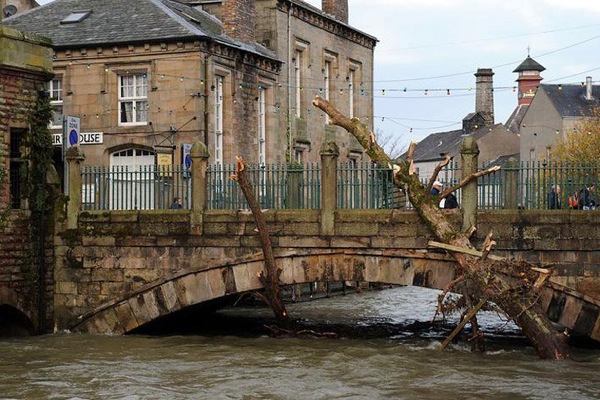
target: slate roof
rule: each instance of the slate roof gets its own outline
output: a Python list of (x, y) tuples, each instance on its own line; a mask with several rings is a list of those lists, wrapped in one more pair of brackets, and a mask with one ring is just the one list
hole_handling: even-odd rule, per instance
[[(266, 48), (255, 43), (244, 43), (223, 35), (220, 21), (210, 14), (177, 1), (166, 0), (56, 0), (52, 2), (6, 19), (2, 22), (5, 26), (24, 31), (32, 31), (52, 39), (55, 48), (65, 48), (114, 44), (127, 44), (149, 42), (202, 39), (213, 40), (270, 58), (277, 59), (276, 55)], [(88, 17), (77, 23), (61, 24), (60, 22), (72, 12), (92, 10)]]
[(489, 168), (495, 166), (499, 166), (503, 168), (507, 165), (509, 160), (513, 157), (517, 162), (517, 164), (520, 160), (520, 153), (516, 153), (514, 154), (502, 155), (495, 159), (496, 160), (492, 160), (489, 162), (485, 163), (484, 167)]
[[(439, 160), (443, 158), (439, 153), (447, 154), (452, 157), (455, 157), (459, 153), (465, 136), (462, 129), (450, 131), (435, 133), (428, 136), (417, 144), (413, 158), (415, 162), (421, 162)], [(471, 133), (475, 140), (478, 140), (490, 132), (490, 127), (483, 127)], [(501, 126), (503, 124), (497, 124), (493, 127)], [(403, 158), (407, 157), (405, 153), (402, 157)]]
[(585, 100), (586, 88), (585, 84), (577, 85), (559, 85), (541, 84), (538, 90), (543, 90), (547, 95), (561, 117), (587, 117), (592, 116), (594, 107), (600, 107), (600, 85), (592, 85), (592, 100)]
[(540, 72), (545, 70), (545, 67), (544, 67), (540, 64), (534, 60), (528, 55), (528, 56), (513, 72), (533, 71), (537, 71)]
[(505, 124), (510, 131), (514, 133), (520, 134), (520, 129), (521, 123), (529, 107), (529, 104), (521, 104), (515, 108)]

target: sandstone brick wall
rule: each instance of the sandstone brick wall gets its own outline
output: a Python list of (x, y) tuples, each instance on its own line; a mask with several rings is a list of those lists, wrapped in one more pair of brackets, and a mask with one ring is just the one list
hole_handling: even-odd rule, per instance
[(37, 276), (42, 260), (33, 256), (32, 241), (40, 238), (31, 238), (30, 217), (28, 210), (8, 210), (9, 186), (9, 167), (10, 131), (15, 128), (29, 128), (29, 115), (37, 97), (38, 91), (51, 76), (51, 51), (48, 41), (33, 35), (25, 34), (6, 28), (0, 28), (0, 44), (4, 50), (0, 56), (0, 160), (7, 172), (2, 188), (0, 203), (0, 304), (6, 304), (15, 308), (29, 318), (34, 325), (39, 328), (38, 300), (40, 293), (43, 298), (46, 328), (51, 327), (49, 322), (53, 320), (53, 264), (54, 256), (51, 242), (45, 241), (46, 249), (43, 262), (45, 274), (41, 281), (44, 287), (40, 288)]
[[(114, 212), (83, 213), (78, 231), (66, 233), (58, 242), (56, 265), (56, 310), (58, 326), (67, 325), (101, 304), (121, 299), (125, 294), (194, 270), (204, 270), (229, 263), (233, 264), (254, 259), (261, 252), (253, 218), (249, 212), (229, 211), (211, 211), (204, 214), (203, 235), (190, 234), (190, 214), (166, 212)], [(434, 239), (414, 212), (394, 210), (348, 210), (335, 212), (335, 236), (325, 236), (320, 233), (320, 216), (318, 211), (269, 211), (266, 215), (276, 253), (281, 256), (339, 249), (378, 252), (383, 255), (395, 253), (419, 263), (452, 262), (445, 252), (428, 247), (428, 242)], [(600, 299), (598, 292), (588, 291), (600, 278), (600, 254), (595, 250), (600, 239), (600, 233), (592, 229), (583, 239), (577, 235), (578, 226), (599, 223), (600, 216), (595, 213), (560, 211), (544, 212), (495, 211), (479, 213), (479, 228), (475, 243), (479, 245), (489, 230), (493, 228), (494, 238), (498, 243), (493, 254), (521, 258), (544, 265), (554, 265), (562, 276), (557, 281), (571, 285), (587, 295)], [(461, 214), (455, 213), (451, 217), (460, 225)], [(436, 276), (423, 276), (424, 280), (435, 282)]]

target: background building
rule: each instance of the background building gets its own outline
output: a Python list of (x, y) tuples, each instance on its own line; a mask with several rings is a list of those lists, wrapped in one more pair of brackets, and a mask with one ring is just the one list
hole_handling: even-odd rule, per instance
[(78, 116), (81, 121), (81, 144), (88, 165), (134, 166), (150, 164), (183, 164), (193, 142), (200, 140), (207, 144), (211, 164), (232, 163), (239, 154), (249, 163), (303, 161), (318, 161), (321, 143), (327, 139), (336, 139), (344, 159), (362, 158), (362, 151), (356, 142), (338, 128), (327, 126), (327, 118), (310, 103), (315, 94), (328, 98), (345, 114), (359, 117), (372, 129), (372, 103), (373, 53), (376, 39), (347, 25), (348, 0), (324, 1), (324, 12), (299, 0), (238, 0), (212, 1), (138, 0), (134, 3), (117, 0), (56, 0), (51, 3), (6, 19), (6, 25), (42, 34), (53, 39), (55, 77), (48, 86), (56, 116), (51, 125), (57, 147), (57, 163), (61, 160), (60, 148), (63, 116)]

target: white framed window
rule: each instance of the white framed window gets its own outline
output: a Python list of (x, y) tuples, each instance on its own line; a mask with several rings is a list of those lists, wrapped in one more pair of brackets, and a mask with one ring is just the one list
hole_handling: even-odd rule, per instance
[[(331, 71), (331, 67), (332, 63), (330, 61), (326, 60), (324, 64), (323, 73), (323, 97), (324, 99), (329, 101), (330, 99)], [(325, 124), (329, 123), (329, 118), (328, 114), (325, 114)]]
[(257, 114), (258, 124), (257, 134), (258, 146), (258, 161), (259, 165), (264, 165), (266, 162), (266, 90), (264, 87), (260, 86), (258, 90), (258, 103), (257, 108), (258, 116)]
[(216, 76), (214, 94), (214, 113), (215, 119), (214, 124), (215, 128), (214, 135), (214, 148), (215, 164), (221, 166), (223, 163), (223, 99), (224, 76)]
[(140, 73), (138, 74), (127, 74), (119, 75), (119, 125), (144, 125), (148, 123), (147, 73)]
[(63, 108), (62, 85), (62, 78), (57, 77), (48, 82), (48, 93), (52, 110), (52, 117), (49, 126), (51, 128), (62, 128), (63, 120)]
[(301, 118), (302, 116), (302, 69), (303, 51), (299, 49), (296, 49), (294, 57), (294, 75), (295, 81), (294, 85), (295, 101), (295, 113), (296, 117)]
[(307, 160), (306, 161), (308, 151), (310, 147), (310, 143), (304, 142), (296, 142), (294, 146), (294, 161), (299, 164), (305, 164)]
[(354, 84), (355, 76), (355, 71), (352, 69), (350, 69), (348, 75), (348, 104), (349, 110), (348, 114), (350, 118), (354, 118), (355, 116), (355, 88)]
[(305, 154), (305, 148), (298, 148), (298, 147), (294, 149), (294, 161), (299, 164), (304, 164)]

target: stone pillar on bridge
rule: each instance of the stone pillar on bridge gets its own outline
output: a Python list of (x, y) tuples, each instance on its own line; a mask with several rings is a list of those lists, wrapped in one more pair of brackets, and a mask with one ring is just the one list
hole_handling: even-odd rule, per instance
[(207, 200), (206, 185), (206, 174), (209, 155), (206, 145), (199, 141), (194, 143), (190, 151), (190, 156), (192, 160), (191, 172), (192, 184), (192, 211), (190, 221), (192, 234), (198, 235), (202, 235), (203, 231), (203, 214), (206, 207)]
[(321, 174), (321, 180), (322, 184), (321, 191), (321, 235), (334, 235), (334, 230), (335, 212), (338, 203), (337, 180), (337, 166), (339, 153), (339, 149), (334, 141), (327, 141), (323, 143), (320, 153), (322, 169)]
[(82, 202), (82, 189), (81, 164), (85, 158), (84, 154), (79, 146), (73, 146), (66, 151), (65, 157), (68, 164), (68, 197), (69, 195), (67, 206), (67, 229), (76, 229), (78, 224), (78, 217)]
[(504, 181), (504, 201), (503, 208), (508, 209), (516, 209), (519, 207), (518, 194), (517, 190), (518, 186), (518, 162), (514, 157), (510, 157), (504, 169), (504, 175), (503, 173)]
[[(461, 205), (463, 213), (463, 223), (462, 228), (463, 232), (467, 232), (472, 227), (476, 227), (476, 216), (478, 204), (477, 193), (477, 180), (473, 180), (462, 188)], [(477, 172), (478, 166), (478, 159), (479, 151), (477, 143), (472, 136), (466, 136), (463, 142), (461, 150), (461, 169), (462, 179), (472, 174)]]

